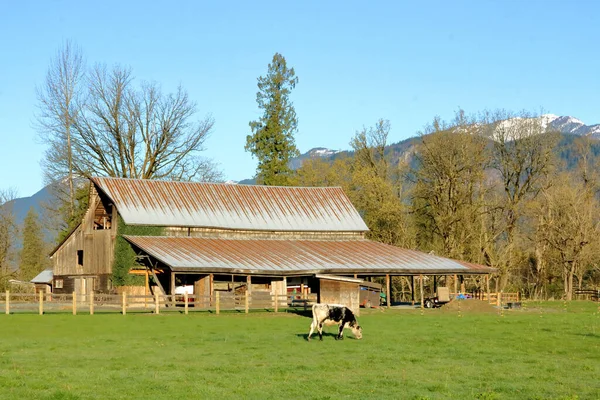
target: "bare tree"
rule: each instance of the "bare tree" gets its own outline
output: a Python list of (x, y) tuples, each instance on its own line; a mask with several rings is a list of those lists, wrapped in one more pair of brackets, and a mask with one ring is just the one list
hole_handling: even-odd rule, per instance
[(213, 180), (221, 178), (214, 164), (200, 157), (200, 152), (204, 150), (203, 144), (211, 131), (214, 123), (212, 117), (208, 116), (197, 122), (193, 122), (196, 106), (180, 86), (175, 93), (164, 95), (157, 84), (143, 83), (138, 90), (133, 85), (133, 78), (130, 70), (118, 66), (109, 71), (106, 67), (98, 65), (89, 73), (87, 98), (80, 104), (74, 131), (74, 164), (77, 172), (83, 176), (100, 175), (145, 179), (163, 179), (186, 180), (201, 178)]
[(77, 115), (76, 102), (80, 92), (80, 84), (84, 76), (84, 64), (81, 49), (68, 40), (52, 60), (47, 72), (44, 84), (36, 89), (38, 101), (38, 112), (36, 116), (37, 128), (41, 138), (48, 146), (45, 157), (42, 163), (47, 183), (59, 181), (66, 178), (67, 191), (58, 193), (65, 196), (69, 206), (69, 215), (73, 216), (75, 205), (74, 171), (72, 145), (72, 128)]
[(482, 220), (484, 212), (484, 203), (483, 199), (487, 189), (485, 183), (485, 171), (489, 164), (489, 153), (486, 148), (488, 142), (477, 134), (477, 125), (466, 117), (463, 111), (459, 111), (453, 121), (447, 124), (437, 119), (427, 128), (417, 152), (418, 167), (412, 171), (415, 182), (413, 194), (413, 205), (418, 231), (418, 241), (421, 248), (438, 251), (442, 255), (483, 263), (482, 245)]
[(8, 279), (15, 276), (14, 253), (14, 241), (18, 230), (15, 221), (12, 208), (12, 202), (16, 197), (16, 192), (14, 189), (0, 190), (0, 290), (6, 289)]
[(484, 113), (478, 126), (480, 134), (493, 140), (492, 166), (496, 172), (501, 192), (493, 209), (500, 213), (494, 217), (495, 230), (490, 235), (495, 245), (494, 266), (499, 268), (501, 280), (497, 281), (498, 289), (503, 289), (508, 282), (512, 270), (518, 267), (517, 252), (519, 229), (519, 222), (526, 214), (526, 204), (537, 197), (541, 190), (548, 187), (550, 183), (549, 174), (553, 171), (556, 162), (553, 150), (557, 142), (558, 134), (547, 131), (542, 117), (524, 112), (516, 114), (500, 110), (493, 113)]
[(577, 182), (577, 178), (569, 174), (556, 179), (561, 183), (543, 192), (542, 209), (538, 227), (539, 237), (549, 248), (546, 254), (548, 261), (556, 265), (562, 277), (564, 289), (564, 295), (567, 300), (572, 300), (574, 277), (578, 275), (580, 286), (587, 266), (591, 264), (590, 259), (596, 252), (599, 232), (597, 200), (584, 182)]

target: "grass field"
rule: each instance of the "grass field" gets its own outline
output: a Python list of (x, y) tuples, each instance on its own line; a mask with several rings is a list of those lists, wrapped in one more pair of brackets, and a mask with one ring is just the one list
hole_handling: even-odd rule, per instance
[(574, 302), (566, 306), (562, 303), (531, 304), (524, 310), (505, 311), (504, 317), (495, 312), (462, 312), (461, 317), (454, 311), (432, 310), (396, 310), (363, 312), (359, 320), (363, 328), (364, 340), (353, 340), (349, 330), (344, 341), (335, 341), (335, 327), (327, 328), (323, 342), (304, 340), (310, 324), (309, 318), (291, 313), (211, 314), (149, 314), (43, 315), (0, 315), (0, 399), (204, 399), (221, 398), (364, 399), (600, 399), (600, 317), (596, 303)]

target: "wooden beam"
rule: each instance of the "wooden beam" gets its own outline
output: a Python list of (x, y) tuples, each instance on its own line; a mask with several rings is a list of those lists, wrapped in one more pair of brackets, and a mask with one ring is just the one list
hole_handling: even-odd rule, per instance
[(488, 304), (490, 301), (490, 290), (489, 275), (486, 275), (486, 288)]
[(176, 276), (175, 272), (171, 272), (170, 290), (171, 300), (171, 306), (174, 307), (175, 307), (175, 286), (176, 286), (175, 282)]
[(247, 292), (250, 293), (251, 293), (252, 289), (251, 288), (251, 277), (249, 274), (247, 277)]
[(214, 284), (214, 274), (210, 273), (212, 274), (209, 274), (209, 306), (212, 306), (213, 302)]
[(386, 303), (387, 308), (390, 308), (391, 295), (390, 286), (391, 288), (390, 281), (390, 275), (388, 274), (386, 274)]
[(422, 274), (419, 275), (420, 287), (420, 294), (421, 308), (425, 307), (424, 306), (424, 279)]
[(455, 274), (453, 275), (454, 281), (454, 293), (457, 294), (458, 292), (458, 284), (457, 275)]
[(411, 296), (412, 304), (414, 307), (415, 301), (415, 284), (414, 275), (411, 275)]
[(155, 273), (153, 268), (150, 268), (150, 272), (151, 272), (155, 282), (160, 290), (163, 294), (167, 294), (166, 293), (159, 280)]

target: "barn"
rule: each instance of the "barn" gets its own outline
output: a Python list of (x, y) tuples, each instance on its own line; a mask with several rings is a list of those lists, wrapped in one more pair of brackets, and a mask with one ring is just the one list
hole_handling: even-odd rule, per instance
[(89, 207), (81, 222), (52, 252), (54, 293), (113, 293), (124, 288), (117, 288), (115, 282), (115, 249), (119, 240), (132, 248), (138, 258), (128, 266), (128, 273), (145, 276), (145, 283), (131, 291), (157, 290), (165, 294), (174, 294), (177, 287), (183, 285), (193, 287), (196, 294), (212, 294), (216, 287), (236, 288), (242, 286), (248, 291), (287, 294), (291, 289), (318, 293), (319, 301), (342, 302), (358, 308), (358, 288), (360, 281), (374, 277), (385, 277), (386, 293), (390, 292), (390, 276), (422, 277), (453, 276), (456, 285), (457, 278), (470, 275), (485, 276), (494, 269), (371, 241), (365, 238), (368, 229), (361, 217), (341, 188), (275, 187), (268, 186), (144, 180), (117, 178), (95, 177), (91, 178)]

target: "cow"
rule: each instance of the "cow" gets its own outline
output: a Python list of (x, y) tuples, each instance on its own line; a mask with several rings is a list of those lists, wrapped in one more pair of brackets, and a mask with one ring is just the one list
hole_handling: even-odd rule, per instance
[(343, 332), (344, 328), (351, 328), (356, 339), (362, 339), (362, 329), (359, 325), (353, 312), (348, 308), (342, 305), (320, 304), (313, 304), (312, 309), (313, 321), (312, 321), (307, 339), (309, 341), (311, 340), (311, 336), (316, 328), (318, 329), (319, 339), (322, 340), (322, 329), (324, 325), (339, 324), (339, 332), (335, 339), (343, 339)]

